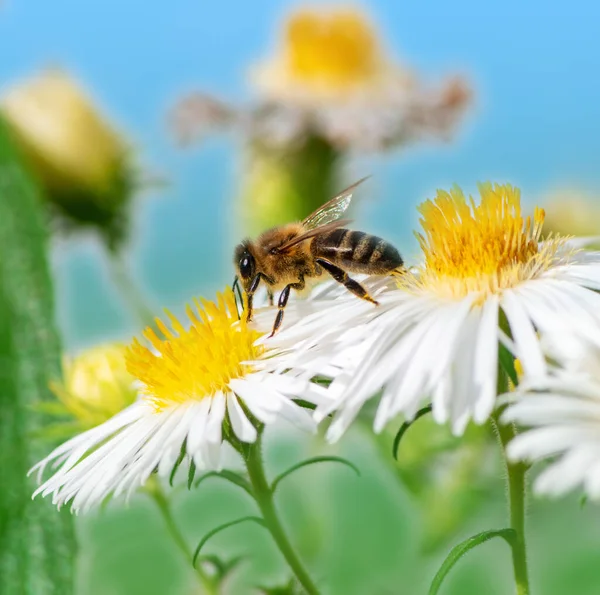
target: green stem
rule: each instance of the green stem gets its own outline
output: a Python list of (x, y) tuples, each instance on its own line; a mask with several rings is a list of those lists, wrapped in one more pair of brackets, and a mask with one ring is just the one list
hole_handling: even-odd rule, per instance
[[(182, 553), (187, 563), (193, 567), (193, 555), (178, 527), (173, 516), (169, 501), (159, 482), (155, 477), (151, 477), (146, 484), (145, 489), (149, 496), (153, 499), (159, 510), (169, 533), (174, 542)], [(199, 562), (195, 569), (196, 575), (205, 592), (210, 595), (217, 595), (219, 591), (217, 586), (214, 581), (205, 571)]]
[(109, 251), (109, 261), (111, 276), (124, 301), (142, 325), (154, 327), (154, 317), (152, 309), (148, 306), (142, 293), (134, 282), (132, 273), (128, 269), (119, 252)]
[[(498, 418), (501, 413), (497, 413), (493, 419), (504, 454), (507, 474), (510, 521), (511, 528), (515, 531), (516, 535), (512, 544), (512, 557), (517, 595), (530, 595), (525, 534), (525, 496), (526, 482), (525, 475), (528, 468), (525, 463), (511, 463), (506, 456), (506, 446), (517, 434), (514, 424), (502, 424)], [(504, 370), (499, 368), (498, 394), (506, 393), (508, 386), (508, 378)]]
[(273, 492), (266, 478), (262, 461), (261, 442), (260, 434), (256, 442), (248, 447), (245, 457), (249, 478), (253, 488), (255, 498), (264, 519), (266, 526), (294, 574), (309, 595), (318, 595), (319, 592), (294, 550), (278, 518), (273, 499)]

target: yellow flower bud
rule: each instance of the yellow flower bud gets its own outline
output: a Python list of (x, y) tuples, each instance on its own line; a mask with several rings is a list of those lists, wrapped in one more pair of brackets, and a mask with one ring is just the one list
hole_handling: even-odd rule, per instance
[(135, 186), (129, 158), (130, 154), (128, 144), (99, 114), (86, 94), (70, 76), (59, 70), (50, 70), (7, 89), (0, 99), (0, 112), (13, 131), (15, 140), (49, 200), (56, 206), (61, 214), (80, 224), (96, 225), (115, 242), (123, 231), (123, 210)]
[(89, 349), (72, 358), (65, 357), (63, 361), (63, 381), (51, 383), (51, 389), (71, 416), (77, 420), (83, 429), (95, 427), (121, 411), (135, 401), (137, 393), (134, 387), (134, 379), (126, 368), (124, 356), (126, 351), (126, 346), (119, 344), (108, 344)]
[(544, 235), (553, 234), (581, 236), (600, 236), (600, 198), (595, 198), (578, 191), (572, 191), (562, 190), (549, 197), (543, 206), (546, 214), (544, 225)]

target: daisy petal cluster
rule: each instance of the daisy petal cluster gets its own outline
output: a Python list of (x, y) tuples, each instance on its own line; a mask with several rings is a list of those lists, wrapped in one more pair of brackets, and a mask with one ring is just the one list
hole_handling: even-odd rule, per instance
[(128, 372), (139, 382), (139, 394), (135, 402), (105, 422), (65, 442), (32, 468), (41, 482), (45, 470), (50, 464), (55, 471), (33, 494), (52, 495), (52, 502), (59, 506), (70, 503), (73, 511), (86, 510), (100, 503), (109, 496), (129, 495), (145, 483), (153, 472), (168, 477), (183, 452), (185, 462), (200, 469), (220, 469), (223, 439), (229, 431), (238, 441), (250, 443), (257, 439), (256, 420), (267, 425), (283, 417), (308, 430), (314, 430), (314, 423), (307, 411), (294, 403), (293, 398), (304, 393), (305, 381), (289, 374), (271, 375), (265, 368), (276, 362), (285, 368), (284, 356), (275, 354), (266, 346), (257, 344), (260, 333), (249, 327), (245, 319), (239, 319), (233, 292), (229, 289), (214, 302), (202, 300), (187, 308), (187, 325), (168, 312), (170, 327), (156, 318), (162, 337), (149, 328), (144, 333), (148, 346), (135, 339), (125, 355)]
[(322, 292), (312, 302), (292, 306), (304, 310), (295, 324), (288, 325), (272, 341), (282, 350), (289, 349), (294, 365), (308, 373), (328, 375), (334, 379), (325, 391), (330, 400), (316, 409), (317, 420), (336, 412), (327, 434), (332, 441), (340, 437), (368, 398), (381, 395), (374, 424), (377, 431), (399, 414), (410, 420), (425, 402), (431, 401), (434, 418), (440, 423), (450, 422), (454, 433), (461, 435), (470, 419), (483, 424), (496, 405), (499, 350), (502, 345), (520, 361), (525, 375), (542, 378), (548, 367), (539, 338), (556, 329), (558, 321), (572, 330), (573, 336), (600, 342), (600, 295), (593, 290), (600, 288), (600, 253), (579, 251), (567, 238), (554, 237), (540, 242), (544, 211), (536, 209), (531, 217), (522, 214), (519, 191), (509, 185), (481, 185), (479, 200), (467, 199), (458, 187), (449, 192), (439, 191), (436, 197), (420, 206), (422, 232), (417, 235), (422, 251), (422, 263), (376, 288), (365, 282), (379, 303), (378, 307), (358, 299), (347, 291)]
[(581, 486), (589, 497), (596, 500), (600, 499), (600, 347), (584, 342), (574, 341), (570, 334), (561, 333), (554, 336), (547, 351), (550, 358), (562, 366), (551, 369), (547, 377), (525, 380), (510, 397), (516, 401), (503, 413), (503, 422), (514, 422), (528, 429), (514, 438), (508, 446), (507, 453), (511, 460), (532, 462), (543, 461), (550, 463), (535, 480), (534, 488), (537, 493), (553, 496), (559, 496)]

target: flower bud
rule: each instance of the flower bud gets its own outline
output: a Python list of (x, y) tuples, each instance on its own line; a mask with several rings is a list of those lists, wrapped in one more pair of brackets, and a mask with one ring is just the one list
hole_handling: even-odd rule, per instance
[(126, 207), (135, 186), (129, 148), (125, 140), (99, 114), (86, 94), (70, 76), (59, 70), (50, 70), (7, 89), (0, 99), (0, 112), (12, 129), (16, 143), (20, 146), (24, 158), (37, 178), (49, 201), (72, 225), (86, 225), (95, 226), (102, 231), (111, 245), (118, 244), (125, 232)]
[(118, 413), (134, 402), (137, 392), (134, 387), (134, 379), (126, 368), (124, 356), (127, 347), (120, 344), (106, 344), (89, 349), (74, 357), (65, 357), (63, 361), (63, 381), (51, 383), (51, 388), (70, 416), (76, 419), (84, 430), (97, 426)]
[(550, 196), (544, 204), (544, 209), (546, 214), (543, 231), (545, 235), (552, 234), (582, 236), (600, 236), (600, 203), (598, 199), (584, 194), (578, 191), (561, 191)]

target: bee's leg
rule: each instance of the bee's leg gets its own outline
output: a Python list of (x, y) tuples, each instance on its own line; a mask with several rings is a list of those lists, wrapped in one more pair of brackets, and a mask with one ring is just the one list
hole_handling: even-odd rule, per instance
[(289, 284), (283, 289), (279, 296), (278, 303), (278, 308), (279, 310), (276, 317), (270, 337), (272, 337), (278, 330), (282, 323), (284, 315), (284, 310), (288, 301), (291, 289), (300, 290), (304, 289), (305, 285), (305, 281), (303, 276), (301, 276), (298, 282)]
[(268, 289), (267, 290), (267, 294), (269, 302), (269, 305), (272, 306), (274, 305), (274, 296), (273, 292), (270, 288)]
[(342, 284), (351, 292), (358, 297), (374, 304), (378, 306), (378, 302), (372, 298), (361, 284), (354, 280), (342, 269), (329, 261), (322, 258), (317, 258), (316, 262), (322, 267), (338, 282)]
[(261, 273), (258, 273), (253, 279), (247, 291), (248, 302), (247, 303), (247, 320), (250, 321), (252, 317), (253, 309), (253, 296), (257, 289), (260, 283), (262, 275)]

